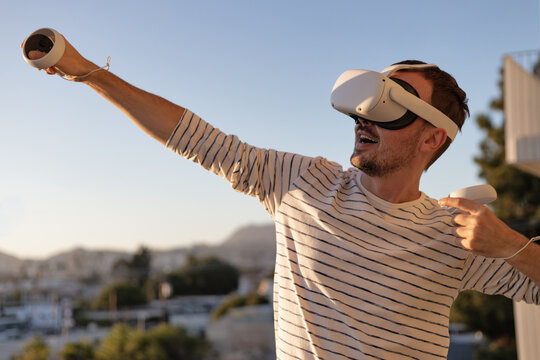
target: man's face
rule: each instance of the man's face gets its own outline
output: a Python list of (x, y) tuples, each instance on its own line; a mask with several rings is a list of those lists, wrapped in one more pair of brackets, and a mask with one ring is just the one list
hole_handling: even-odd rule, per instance
[[(402, 129), (396, 130), (390, 130), (382, 128), (366, 121), (359, 120), (355, 128), (355, 146), (354, 151), (351, 157), (351, 164), (361, 170), (366, 174), (373, 177), (385, 177), (410, 165), (413, 159), (417, 156), (420, 143), (420, 139), (423, 131), (427, 126), (425, 120), (417, 119), (410, 125)], [(432, 83), (424, 78), (420, 72), (398, 72), (390, 76), (402, 79), (407, 82), (416, 89), (421, 99), (431, 104)]]

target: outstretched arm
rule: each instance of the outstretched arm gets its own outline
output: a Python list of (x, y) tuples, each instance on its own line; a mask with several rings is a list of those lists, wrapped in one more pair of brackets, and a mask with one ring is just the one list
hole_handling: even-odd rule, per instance
[[(55, 66), (45, 70), (49, 74), (54, 74), (58, 71), (70, 76), (79, 76), (92, 73), (75, 81), (85, 83), (127, 115), (131, 120), (152, 137), (165, 144), (173, 131), (185, 109), (162, 98), (133, 86), (106, 70), (92, 71), (100, 68), (85, 58), (65, 39), (66, 48), (63, 56)], [(30, 51), (29, 55), (30, 59), (38, 59), (46, 54), (38, 51)]]
[[(242, 142), (235, 135), (228, 135), (215, 128), (195, 114), (158, 96), (146, 92), (131, 85), (105, 70), (97, 70), (98, 66), (82, 57), (67, 41), (64, 55), (54, 67), (44, 70), (49, 74), (60, 72), (88, 85), (121, 110), (132, 120), (147, 133), (182, 156), (199, 164), (204, 168), (213, 172), (228, 180), (235, 190), (257, 197), (265, 206), (269, 213), (273, 215), (283, 197), (293, 185), (295, 181), (312, 163), (312, 158), (294, 154), (258, 148)], [(38, 51), (30, 51), (28, 55), (30, 59), (38, 59), (46, 54)]]
[(459, 198), (444, 198), (439, 201), (439, 205), (456, 208), (465, 211), (466, 213), (454, 215), (454, 222), (457, 226), (455, 231), (458, 238), (457, 244), (477, 255), (492, 258), (505, 258), (511, 256), (523, 248), (518, 254), (506, 260), (509, 264), (532, 280), (536, 285), (540, 287), (540, 246), (533, 243), (526, 245), (530, 240), (509, 227), (492, 213), (487, 207), (470, 200)]

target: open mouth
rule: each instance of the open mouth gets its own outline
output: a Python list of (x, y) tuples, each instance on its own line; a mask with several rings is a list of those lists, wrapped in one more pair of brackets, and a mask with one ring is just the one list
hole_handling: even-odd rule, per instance
[(362, 143), (371, 143), (375, 144), (379, 142), (379, 140), (373, 137), (363, 134), (362, 133), (359, 137), (359, 141)]

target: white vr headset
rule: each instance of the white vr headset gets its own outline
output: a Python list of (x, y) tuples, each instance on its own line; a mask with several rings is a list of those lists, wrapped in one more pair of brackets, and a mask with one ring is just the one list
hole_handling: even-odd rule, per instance
[(333, 88), (331, 95), (331, 104), (337, 110), (356, 119), (360, 118), (371, 122), (383, 128), (396, 130), (406, 127), (419, 117), (427, 121), (436, 127), (445, 129), (448, 137), (453, 141), (458, 131), (457, 124), (436, 108), (419, 98), (418, 94), (412, 86), (403, 80), (389, 77), (394, 72), (405, 69), (418, 69), (437, 66), (433, 64), (424, 64), (412, 65), (401, 64), (388, 67), (380, 73), (367, 70), (349, 70), (340, 75)]

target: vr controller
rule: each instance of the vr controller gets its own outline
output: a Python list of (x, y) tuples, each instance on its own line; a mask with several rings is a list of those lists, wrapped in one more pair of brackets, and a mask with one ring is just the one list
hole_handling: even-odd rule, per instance
[[(483, 205), (486, 205), (496, 200), (497, 196), (496, 190), (489, 184), (482, 184), (484, 185), (479, 185), (467, 187), (457, 190), (449, 194), (448, 197), (453, 198), (463, 198), (471, 200)], [(464, 212), (458, 209), (453, 209), (450, 213), (462, 213)]]
[(479, 185), (467, 187), (457, 190), (451, 193), (448, 197), (453, 198), (463, 198), (471, 200), (484, 205), (491, 203), (497, 199), (497, 195), (496, 191), (492, 186), (488, 184)]
[[(52, 67), (62, 58), (65, 50), (65, 42), (63, 36), (55, 30), (50, 28), (41, 28), (30, 34), (25, 40), (22, 47), (23, 59), (30, 65), (39, 69), (44, 69)], [(40, 51), (47, 54), (39, 59), (33, 60), (29, 58), (29, 51)]]

